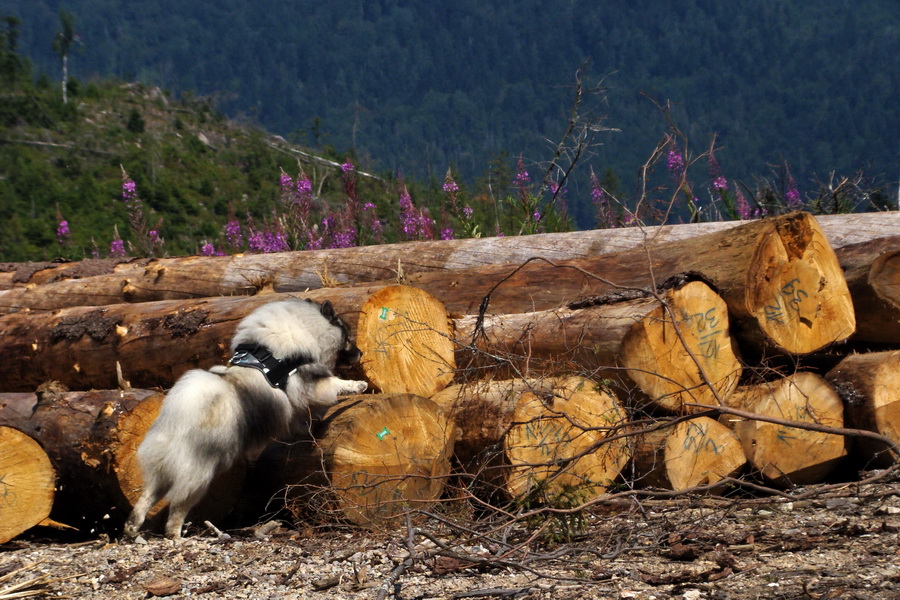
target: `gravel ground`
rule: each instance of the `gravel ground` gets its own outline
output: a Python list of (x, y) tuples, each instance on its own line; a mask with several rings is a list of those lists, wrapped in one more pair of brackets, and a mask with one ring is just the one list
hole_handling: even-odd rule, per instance
[[(585, 516), (580, 535), (565, 544), (550, 544), (536, 534), (537, 522), (520, 523), (488, 536), (477, 536), (474, 530), (423, 521), (412, 543), (406, 527), (377, 532), (332, 528), (296, 530), (282, 525), (218, 534), (209, 528), (196, 529), (181, 543), (150, 536), (133, 544), (99, 539), (65, 544), (40, 529), (0, 547), (0, 600), (11, 586), (38, 580), (32, 590), (47, 598), (110, 599), (180, 598), (277, 599), (327, 598), (368, 599), (393, 596), (400, 599), (515, 598), (717, 599), (802, 598), (813, 600), (900, 598), (900, 484), (890, 483), (857, 488), (854, 484), (794, 502), (782, 499), (730, 500), (700, 497), (653, 500), (595, 507)], [(487, 531), (485, 523), (471, 525)]]

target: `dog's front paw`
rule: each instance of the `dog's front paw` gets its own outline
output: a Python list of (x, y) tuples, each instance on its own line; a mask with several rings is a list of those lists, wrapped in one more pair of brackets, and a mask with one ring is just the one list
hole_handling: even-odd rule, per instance
[(340, 395), (354, 394), (358, 394), (362, 393), (367, 390), (368, 384), (364, 381), (345, 381), (342, 391), (341, 390)]

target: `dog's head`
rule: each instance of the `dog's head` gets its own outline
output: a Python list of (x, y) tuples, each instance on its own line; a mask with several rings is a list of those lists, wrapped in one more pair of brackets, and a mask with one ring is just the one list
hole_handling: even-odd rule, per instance
[(329, 301), (320, 304), (307, 300), (294, 299), (273, 302), (259, 307), (239, 323), (231, 343), (232, 351), (242, 344), (255, 344), (265, 347), (276, 359), (283, 360), (307, 356), (310, 361), (322, 364), (333, 370), (338, 365), (349, 365), (359, 360), (361, 353), (350, 337), (350, 330), (346, 323), (338, 317)]

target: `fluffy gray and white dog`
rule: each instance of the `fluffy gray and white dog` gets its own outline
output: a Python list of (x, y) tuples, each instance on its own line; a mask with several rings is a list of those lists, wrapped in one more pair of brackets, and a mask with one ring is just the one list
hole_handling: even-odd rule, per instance
[(158, 417), (147, 433), (137, 452), (144, 483), (142, 493), (126, 523), (125, 536), (135, 537), (152, 507), (163, 498), (169, 501), (169, 512), (165, 530), (166, 537), (179, 539), (186, 515), (205, 495), (214, 477), (232, 466), (243, 457), (254, 460), (271, 440), (285, 435), (297, 421), (309, 415), (312, 409), (334, 404), (340, 394), (361, 393), (368, 387), (365, 382), (340, 379), (333, 374), (336, 365), (357, 362), (361, 354), (350, 338), (347, 326), (335, 313), (329, 301), (321, 305), (305, 300), (285, 300), (263, 305), (239, 322), (231, 344), (233, 356), (228, 365), (186, 372), (175, 384), (165, 398)]

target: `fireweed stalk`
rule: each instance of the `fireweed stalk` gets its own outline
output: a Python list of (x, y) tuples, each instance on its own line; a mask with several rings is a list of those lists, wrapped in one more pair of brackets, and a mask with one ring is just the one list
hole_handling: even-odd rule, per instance
[(616, 228), (618, 225), (617, 218), (608, 198), (592, 168), (590, 174), (591, 198), (595, 213), (595, 223), (598, 228)]
[(401, 211), (400, 218), (401, 230), (406, 241), (417, 240), (429, 240), (434, 238), (434, 221), (428, 214), (426, 209), (419, 209), (413, 204), (411, 196), (405, 183), (401, 181), (401, 185), (399, 197), (399, 206)]
[(699, 201), (694, 194), (690, 184), (687, 179), (687, 163), (684, 155), (678, 146), (674, 137), (668, 135), (668, 151), (666, 157), (667, 168), (677, 185), (684, 198), (691, 215), (691, 222), (696, 222), (700, 220), (701, 209), (699, 205)]
[(137, 192), (135, 181), (130, 178), (124, 167), (120, 165), (122, 172), (122, 190), (121, 197), (127, 208), (129, 225), (134, 236), (140, 253), (145, 256), (151, 256), (161, 253), (164, 242), (159, 233), (162, 222), (160, 218), (155, 228), (150, 229), (147, 224), (142, 202)]
[(713, 148), (711, 146), (708, 156), (708, 163), (710, 182), (710, 193), (714, 203), (716, 199), (720, 200), (723, 206), (723, 212), (729, 220), (734, 220), (738, 218), (738, 213), (736, 209), (734, 201), (729, 192), (728, 182), (722, 173), (721, 167), (715, 156)]

